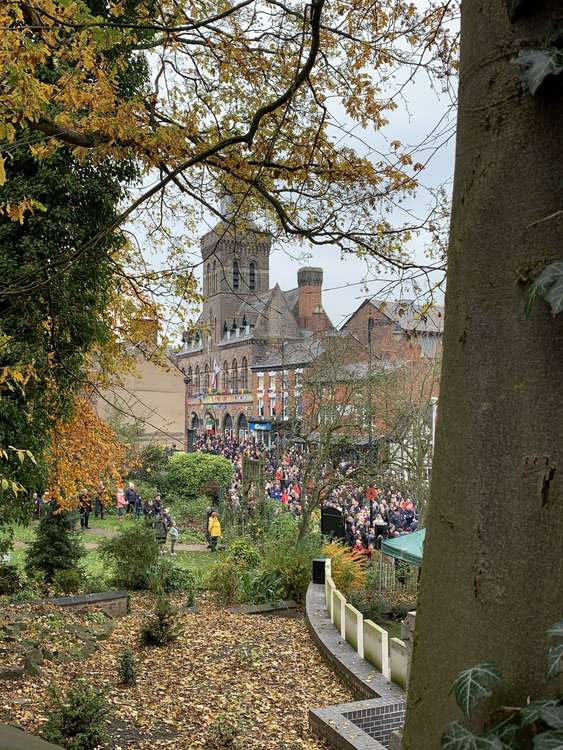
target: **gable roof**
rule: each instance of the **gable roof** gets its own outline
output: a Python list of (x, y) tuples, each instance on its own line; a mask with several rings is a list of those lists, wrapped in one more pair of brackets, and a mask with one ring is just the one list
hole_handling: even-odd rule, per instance
[(425, 310), (426, 305), (418, 305), (408, 300), (397, 301), (391, 300), (378, 300), (373, 298), (364, 301), (344, 323), (340, 328), (345, 328), (354, 317), (364, 306), (369, 305), (375, 310), (402, 328), (407, 333), (423, 333), (442, 334), (444, 325), (444, 306), (432, 305), (429, 309)]

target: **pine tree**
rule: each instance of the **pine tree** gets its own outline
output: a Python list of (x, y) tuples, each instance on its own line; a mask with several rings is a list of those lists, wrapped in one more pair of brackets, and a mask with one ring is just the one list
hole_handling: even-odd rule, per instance
[(85, 552), (75, 529), (76, 520), (74, 514), (58, 510), (54, 503), (41, 510), (43, 514), (36, 533), (36, 538), (28, 548), (25, 567), (28, 574), (37, 571), (43, 572), (46, 580), (50, 582), (57, 571), (75, 568), (78, 562)]

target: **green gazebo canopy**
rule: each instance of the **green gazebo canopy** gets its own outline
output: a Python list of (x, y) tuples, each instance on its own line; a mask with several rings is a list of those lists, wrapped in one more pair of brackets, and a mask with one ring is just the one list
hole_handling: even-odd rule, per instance
[(421, 529), (410, 534), (406, 534), (396, 538), (386, 540), (382, 542), (381, 549), (384, 555), (398, 559), (412, 565), (422, 567), (423, 551), (423, 545), (425, 537), (425, 529)]

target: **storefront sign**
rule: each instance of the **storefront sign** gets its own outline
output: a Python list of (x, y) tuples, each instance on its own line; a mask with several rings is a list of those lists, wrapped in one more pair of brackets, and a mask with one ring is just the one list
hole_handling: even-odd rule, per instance
[(255, 422), (249, 421), (249, 429), (252, 431), (271, 431), (272, 427), (271, 423), (267, 422)]

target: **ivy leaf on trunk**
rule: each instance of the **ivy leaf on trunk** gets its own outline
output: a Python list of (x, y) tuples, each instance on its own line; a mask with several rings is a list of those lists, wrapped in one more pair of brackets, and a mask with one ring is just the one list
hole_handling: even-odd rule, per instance
[(452, 692), (458, 705), (467, 717), (469, 718), (475, 704), (479, 699), (490, 697), (492, 693), (489, 687), (500, 679), (500, 673), (496, 665), (490, 662), (484, 662), (460, 673), (454, 682), (452, 688)]
[[(532, 302), (536, 296), (542, 297), (550, 305), (553, 316), (563, 311), (563, 260), (558, 260), (547, 266), (540, 274), (534, 282), (529, 293), (529, 301)], [(558, 635), (563, 638), (563, 633), (557, 633), (548, 631), (549, 635)]]
[(563, 71), (563, 56), (560, 50), (553, 48), (525, 48), (520, 51), (517, 57), (512, 59), (511, 63), (519, 66), (525, 69), (520, 75), (523, 86), (534, 96), (548, 75), (557, 75)]

